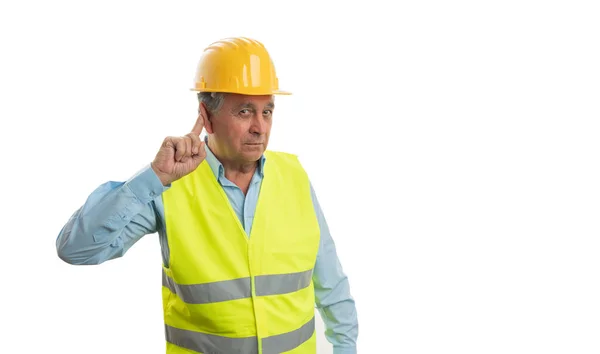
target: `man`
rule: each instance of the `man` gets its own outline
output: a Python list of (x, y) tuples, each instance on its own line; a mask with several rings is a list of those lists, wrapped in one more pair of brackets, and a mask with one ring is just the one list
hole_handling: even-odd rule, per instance
[[(163, 256), (162, 288), (167, 353), (316, 353), (314, 308), (316, 303), (327, 328), (326, 335), (336, 354), (356, 353), (358, 326), (354, 303), (323, 214), (306, 173), (295, 155), (267, 150), (274, 109), (273, 95), (288, 93), (280, 91), (273, 62), (264, 46), (258, 41), (245, 38), (228, 38), (214, 43), (206, 48), (198, 65), (194, 90), (198, 91), (199, 115), (190, 133), (180, 137), (167, 137), (149, 166), (124, 183), (109, 182), (96, 189), (61, 230), (56, 243), (59, 257), (70, 264), (98, 264), (121, 256), (144, 235), (158, 232)], [(208, 137), (202, 141), (200, 135), (204, 128)]]

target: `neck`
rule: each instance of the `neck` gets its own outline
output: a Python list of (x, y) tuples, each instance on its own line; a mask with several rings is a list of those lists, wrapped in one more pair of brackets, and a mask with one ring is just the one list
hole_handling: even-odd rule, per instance
[(226, 178), (240, 188), (244, 195), (246, 195), (250, 185), (253, 176), (259, 162), (243, 163), (228, 162), (222, 161), (224, 169), (224, 174)]
[(231, 180), (245, 176), (249, 176), (251, 178), (255, 171), (258, 166), (258, 162), (253, 162), (243, 163), (232, 161), (225, 161), (217, 157), (222, 164), (224, 168), (224, 172), (226, 177)]
[(225, 157), (225, 154), (221, 154), (212, 141), (209, 138), (208, 144), (211, 151), (223, 166), (224, 170), (224, 174), (227, 179), (235, 184), (246, 194), (251, 180), (258, 166), (258, 161), (241, 161), (229, 159)]

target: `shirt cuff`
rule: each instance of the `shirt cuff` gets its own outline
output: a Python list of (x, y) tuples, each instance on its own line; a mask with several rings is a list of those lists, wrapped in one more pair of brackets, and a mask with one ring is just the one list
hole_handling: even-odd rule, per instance
[(169, 188), (162, 185), (162, 183), (150, 165), (149, 165), (143, 169), (126, 182), (127, 186), (131, 191), (142, 203), (146, 203), (156, 198)]
[(333, 354), (356, 354), (357, 352), (356, 347), (336, 347), (334, 346), (333, 350)]

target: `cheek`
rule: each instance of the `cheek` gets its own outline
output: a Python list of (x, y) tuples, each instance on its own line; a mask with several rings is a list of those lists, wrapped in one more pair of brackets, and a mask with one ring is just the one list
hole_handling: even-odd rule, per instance
[(237, 145), (241, 145), (241, 141), (245, 140), (248, 134), (248, 127), (246, 127), (242, 124), (237, 124), (229, 127), (229, 129), (228, 134), (233, 144)]
[(244, 129), (241, 123), (233, 120), (228, 120), (226, 121), (222, 121), (215, 129), (221, 136), (226, 137), (229, 142), (233, 142), (235, 144), (238, 139), (243, 135)]

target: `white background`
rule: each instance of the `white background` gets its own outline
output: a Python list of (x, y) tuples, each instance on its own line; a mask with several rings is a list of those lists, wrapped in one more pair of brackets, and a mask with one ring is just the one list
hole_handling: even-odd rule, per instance
[[(298, 153), (308, 170), (329, 223), (357, 305), (360, 324), (359, 353), (600, 353), (600, 138), (600, 13), (592, 1), (477, 1), (351, 2), (97, 1), (4, 1), (0, 7), (0, 106), (3, 202), (1, 321), (2, 353), (164, 353), (164, 342), (160, 288), (160, 251), (156, 234), (146, 236), (122, 258), (96, 266), (70, 266), (57, 258), (54, 241), (62, 226), (96, 186), (108, 180), (123, 181), (152, 160), (164, 136), (186, 134), (195, 122), (197, 102), (189, 88), (203, 47), (226, 36), (249, 36), (264, 42), (273, 57), (282, 89), (293, 91), (292, 97), (278, 97), (270, 148)], [(319, 353), (332, 353), (319, 322)]]

